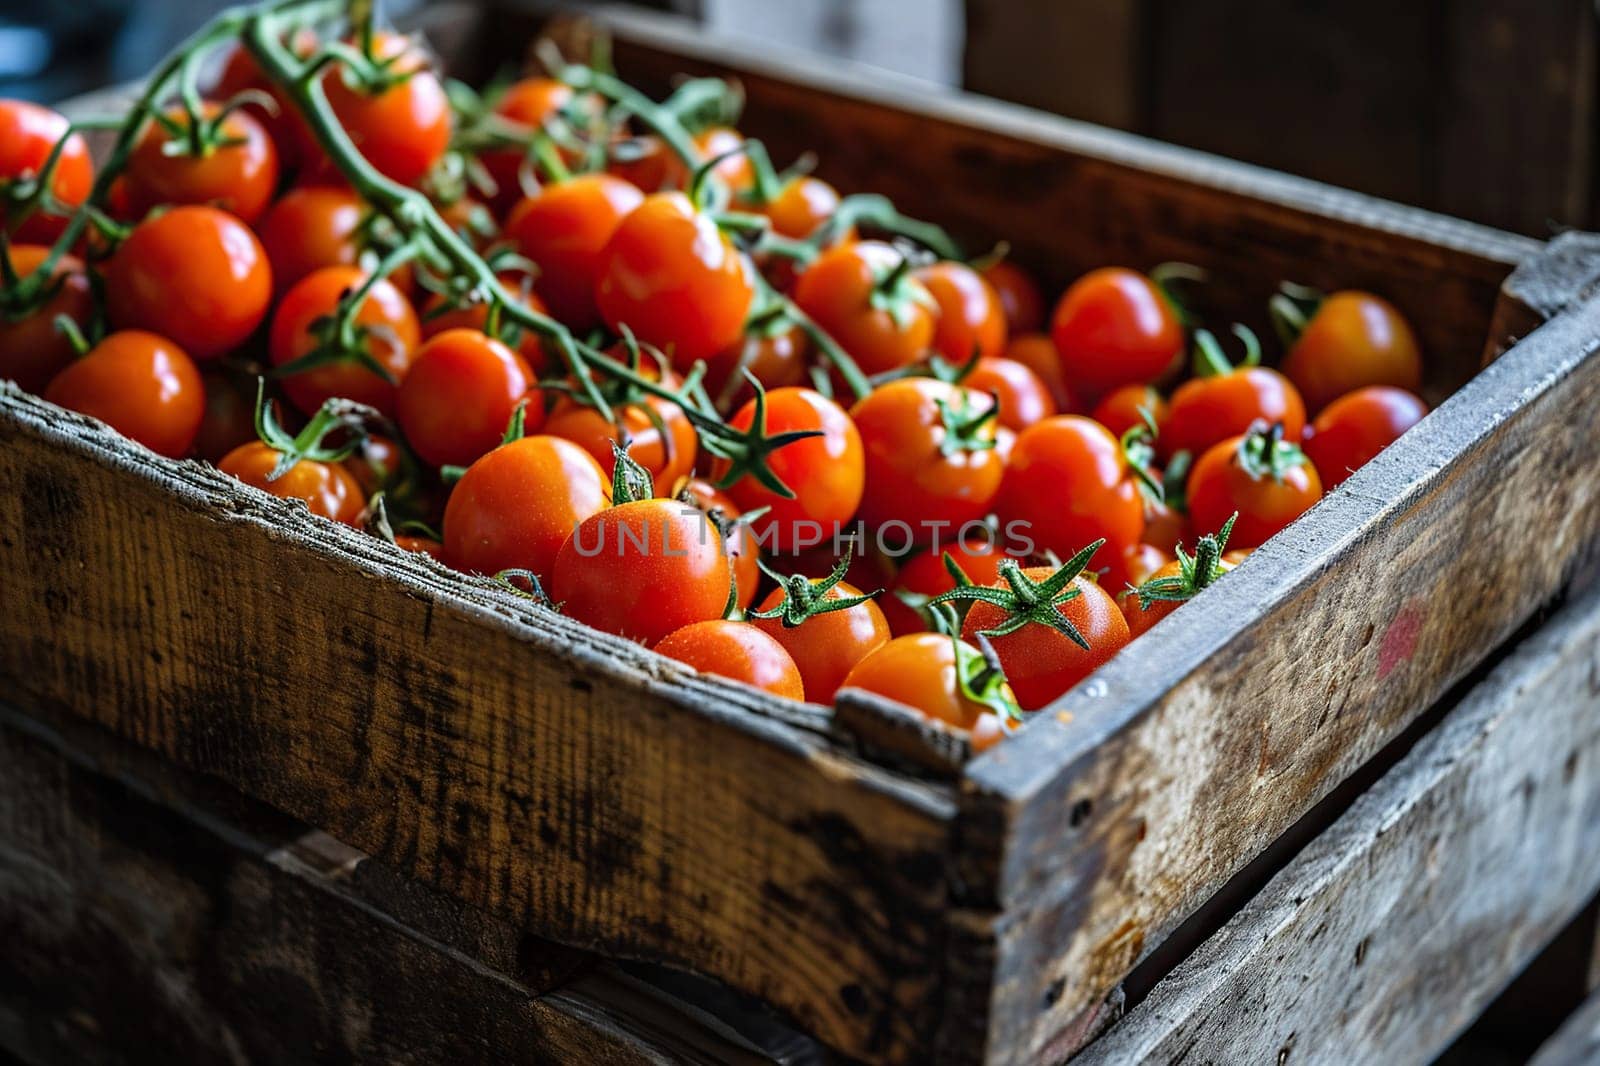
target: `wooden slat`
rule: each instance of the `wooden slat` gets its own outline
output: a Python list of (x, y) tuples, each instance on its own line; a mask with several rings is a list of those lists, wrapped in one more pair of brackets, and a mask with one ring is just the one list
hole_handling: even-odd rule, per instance
[(1600, 992), (1588, 998), (1551, 1039), (1543, 1044), (1528, 1066), (1589, 1066), (1600, 1059)]
[(1228, 924), (1161, 982), (1127, 1018), (1075, 1061), (1089, 1066), (1123, 1063), (1334, 1061), (1351, 1064), (1428, 1061), (1449, 1045), (1600, 888), (1600, 640), (1600, 595), (1570, 605), (1514, 651), (1391, 771), (1277, 876)]
[(93, 424), (0, 385), (0, 567), (7, 575), (0, 675), (13, 699), (67, 708), (263, 800), (478, 906), (513, 918), (541, 936), (618, 955), (701, 969), (779, 1006), (826, 1041), (863, 1054), (912, 1043), (936, 1011), (947, 830), (952, 804), (948, 790), (889, 775), (844, 753), (822, 733), (826, 714), (712, 681), (538, 608), (247, 489), (203, 465), (164, 461)]

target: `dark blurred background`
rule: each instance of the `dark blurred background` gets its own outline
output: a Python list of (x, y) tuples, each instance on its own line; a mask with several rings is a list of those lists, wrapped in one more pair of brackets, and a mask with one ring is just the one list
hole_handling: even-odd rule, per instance
[[(1534, 235), (1596, 226), (1596, 0), (1026, 0), (659, 0), (641, 5), (674, 11), (717, 30), (858, 61), (1242, 159)], [(0, 0), (0, 93), (50, 101), (134, 77), (221, 3), (214, 0)], [(424, 0), (391, 0), (386, 10), (399, 16)]]

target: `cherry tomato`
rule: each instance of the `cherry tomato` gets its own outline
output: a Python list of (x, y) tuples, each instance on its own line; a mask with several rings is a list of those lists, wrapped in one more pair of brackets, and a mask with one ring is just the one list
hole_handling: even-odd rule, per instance
[(865, 374), (875, 375), (923, 360), (933, 341), (936, 303), (924, 284), (909, 273), (904, 256), (892, 246), (878, 241), (862, 241), (837, 245), (821, 254), (800, 276), (793, 295), (798, 306), (853, 358)]
[(1236, 512), (1237, 516), (1229, 543), (1235, 549), (1258, 547), (1316, 503), (1323, 493), (1317, 470), (1296, 446), (1280, 441), (1274, 442), (1269, 434), (1253, 432), (1243, 437), (1236, 437), (1214, 444), (1195, 464), (1188, 483), (1188, 502), (1191, 519), (1197, 529), (1218, 529)]
[[(231, 99), (248, 90), (265, 93), (277, 105), (270, 109), (257, 102), (247, 102), (244, 107), (266, 131), (275, 144), (281, 169), (292, 172), (305, 160), (321, 158), (321, 151), (307, 123), (295, 107), (287, 101), (276, 85), (263, 73), (246, 47), (239, 45), (230, 51), (212, 94), (218, 101)], [(301, 28), (291, 33), (287, 42), (291, 52), (300, 58), (307, 58), (318, 48), (317, 34), (308, 28)]]
[(110, 334), (86, 354), (58, 373), (46, 389), (44, 398), (63, 407), (100, 419), (117, 431), (162, 455), (178, 459), (187, 453), (199, 428), (205, 400), (201, 374), (187, 354), (167, 339), (144, 331), (128, 330)]
[[(54, 376), (77, 355), (67, 337), (54, 327), (57, 316), (66, 315), (82, 329), (86, 329), (93, 313), (89, 283), (80, 260), (70, 255), (62, 255), (53, 271), (51, 284), (58, 286), (52, 295), (31, 314), (13, 321), (0, 317), (0, 378), (10, 378), (27, 392), (40, 393)], [(18, 278), (25, 279), (32, 275), (46, 259), (49, 249), (40, 245), (16, 245), (9, 250), (11, 264)]]
[[(744, 142), (744, 138), (737, 130), (724, 126), (711, 126), (694, 136), (694, 143), (703, 158), (708, 161), (738, 149)], [(713, 172), (727, 184), (729, 189), (736, 192), (747, 188), (753, 184), (753, 168), (747, 156), (743, 153), (725, 157), (714, 166)]]
[(620, 222), (603, 251), (595, 302), (605, 322), (616, 331), (625, 323), (641, 341), (663, 349), (682, 373), (736, 341), (742, 334), (755, 292), (750, 266), (707, 215), (697, 210), (683, 193), (669, 192), (652, 194)]
[(661, 654), (685, 663), (703, 673), (713, 674), (748, 684), (777, 696), (799, 701), (804, 701), (803, 681), (794, 660), (779, 642), (749, 623), (721, 620), (712, 620), (690, 624), (669, 634), (654, 647)]
[(768, 218), (775, 233), (784, 237), (801, 240), (809, 237), (837, 211), (840, 201), (839, 192), (828, 182), (810, 175), (802, 175), (789, 181), (772, 200), (760, 208), (760, 212)]
[(168, 337), (192, 357), (202, 360), (219, 356), (239, 346), (265, 318), (272, 293), (271, 271), (263, 249), (251, 231), (235, 217), (213, 207), (188, 205), (152, 217), (137, 226), (112, 259), (107, 272), (107, 309), (112, 322), (120, 327), (142, 329)]
[(537, 194), (519, 201), (506, 221), (504, 236), (515, 243), (520, 252), (539, 267), (535, 290), (557, 319), (578, 332), (594, 329), (601, 321), (595, 294), (602, 275), (604, 250), (624, 218), (637, 209), (645, 197), (633, 186), (620, 178), (601, 173), (578, 176), (566, 181), (544, 186)]
[(1120, 385), (1153, 381), (1164, 373), (1184, 350), (1184, 331), (1175, 311), (1154, 281), (1144, 275), (1122, 268), (1102, 268), (1084, 275), (1067, 290), (1054, 310), (1051, 331), (1067, 381), (1092, 393), (1104, 392)]
[(1010, 260), (1002, 258), (983, 269), (982, 275), (994, 290), (999, 300), (1009, 333), (1013, 335), (1038, 333), (1044, 325), (1044, 301), (1037, 284), (1029, 273)]
[[(794, 660), (801, 673), (807, 701), (831, 705), (835, 694), (855, 665), (890, 639), (890, 632), (882, 612), (873, 601), (868, 600), (845, 609), (816, 615), (793, 627), (785, 626), (780, 619), (753, 619), (752, 623), (782, 644)], [(840, 582), (821, 595), (829, 601), (862, 595), (860, 590), (846, 582)], [(773, 590), (761, 605), (761, 610), (770, 610), (783, 601), (785, 591), (781, 588)]]
[[(464, 328), (484, 332), (488, 326), (489, 306), (486, 302), (475, 302), (441, 311), (445, 299), (442, 294), (433, 294), (425, 305), (421, 320), (421, 336), (425, 340), (451, 329)], [(536, 377), (547, 369), (548, 360), (541, 336), (533, 330), (519, 327), (516, 350)], [(504, 272), (498, 276), (502, 287), (527, 309), (541, 315), (547, 314), (548, 310), (537, 294), (526, 287), (526, 276)]]
[(1144, 418), (1140, 411), (1147, 412), (1157, 427), (1158, 436), (1169, 415), (1169, 405), (1159, 391), (1150, 385), (1135, 384), (1120, 387), (1105, 395), (1094, 408), (1092, 417), (1119, 439), (1131, 428), (1143, 424)]
[[(69, 131), (69, 119), (52, 110), (26, 101), (0, 99), (0, 187), (37, 177), (48, 160), (54, 147)], [(50, 194), (65, 209), (75, 208), (88, 198), (93, 179), (93, 168), (87, 145), (81, 135), (73, 133), (67, 141), (56, 167), (50, 186)], [(49, 244), (62, 234), (67, 224), (66, 217), (36, 210), (19, 224), (8, 219), (0, 207), (0, 226), (17, 242)]]
[(1099, 583), (1108, 590), (1113, 591), (1139, 584), (1153, 576), (1173, 558), (1170, 552), (1150, 543), (1140, 543), (1127, 548), (1111, 567)]
[(1163, 502), (1146, 497), (1144, 501), (1145, 525), (1144, 542), (1171, 554), (1178, 543), (1187, 542), (1191, 533), (1187, 515)]
[[(355, 315), (356, 324), (364, 330), (359, 343), (366, 353), (386, 369), (394, 381), (387, 381), (357, 361), (342, 361), (288, 375), (281, 380), (284, 392), (295, 406), (308, 415), (316, 412), (329, 397), (340, 397), (371, 406), (386, 416), (394, 414), (397, 385), (406, 375), (420, 340), (419, 321), (407, 300), (389, 281), (376, 280)], [(318, 322), (333, 315), (342, 297), (364, 283), (364, 272), (352, 266), (324, 267), (301, 280), (287, 293), (274, 315), (268, 336), (271, 363), (280, 368), (317, 350), (322, 342), (314, 332)]]
[[(376, 265), (377, 251), (366, 248), (361, 229), (368, 210), (357, 195), (347, 188), (315, 186), (291, 189), (267, 211), (256, 228), (270, 264), (277, 293), (282, 294), (307, 275), (320, 268), (332, 266)], [(403, 293), (411, 291), (411, 269), (407, 264), (387, 279)], [(369, 262), (361, 263), (364, 253)]]
[(232, 450), (255, 439), (254, 411), (256, 398), (256, 385), (253, 379), (247, 381), (244, 376), (218, 364), (210, 364), (201, 371), (205, 403), (201, 420), (191, 448), (192, 453), (199, 458), (215, 463)]
[[(880, 695), (917, 709), (929, 718), (966, 732), (974, 729), (983, 713), (992, 713), (990, 704), (973, 699), (964, 692), (960, 680), (956, 645), (949, 636), (931, 633), (916, 633), (894, 638), (868, 655), (849, 672), (841, 687), (857, 688)], [(1003, 699), (1012, 699), (1010, 687), (999, 681)], [(979, 653), (968, 645), (966, 653), (975, 657)]]
[[(1153, 626), (1183, 605), (1186, 600), (1153, 600), (1143, 607), (1137, 589), (1129, 588), (1117, 595), (1117, 602), (1127, 621), (1131, 638), (1137, 638), (1150, 630)], [(1140, 584), (1144, 581), (1179, 577), (1183, 568), (1177, 560), (1171, 560), (1152, 573), (1132, 584)], [(1234, 568), (1236, 563), (1224, 557), (1218, 564), (1221, 570), (1225, 572)]]
[[(396, 402), (397, 418), (414, 452), (432, 466), (469, 465), (496, 448), (504, 436), (517, 405), (534, 385), (532, 374), (520, 357), (501, 342), (475, 330), (455, 328), (432, 337), (421, 346), (400, 385)], [(543, 406), (532, 402), (524, 410), (525, 430), (536, 430), (542, 418)]]
[(1384, 386), (1369, 386), (1351, 392), (1329, 404), (1306, 430), (1303, 448), (1316, 467), (1325, 489), (1335, 487), (1427, 415), (1427, 405), (1418, 397), (1401, 389)]
[[(574, 95), (572, 88), (559, 80), (542, 77), (528, 77), (513, 83), (495, 103), (494, 112), (529, 130), (538, 130), (569, 105)], [(490, 203), (497, 215), (502, 214), (523, 198), (519, 173), (523, 161), (523, 153), (513, 150), (485, 150), (477, 156), (497, 187)]]
[(932, 347), (950, 362), (963, 366), (974, 358), (997, 357), (1004, 351), (1007, 335), (1004, 313), (998, 294), (978, 272), (962, 263), (942, 261), (917, 270), (916, 275), (933, 298), (938, 308)]
[[(989, 638), (1022, 709), (1036, 710), (1056, 699), (1109, 659), (1130, 641), (1127, 624), (1111, 596), (1094, 581), (1079, 575), (1071, 580), (1077, 595), (1053, 609), (1075, 627), (1090, 647), (1086, 650), (1050, 626), (1029, 622), (1006, 635)], [(1000, 627), (1008, 618), (1004, 609), (978, 600), (969, 609), (961, 631), (964, 639), (975, 643), (980, 632)], [(1055, 572), (1051, 567), (1023, 568), (1022, 575), (1035, 582), (1044, 582)], [(1005, 588), (1005, 582), (996, 582), (992, 587)]]
[(770, 333), (758, 329), (748, 333), (734, 344), (718, 352), (708, 360), (704, 380), (708, 393), (722, 410), (748, 401), (755, 393), (740, 371), (747, 370), (768, 389), (799, 385), (806, 379), (809, 341), (797, 327)]
[(1078, 399), (1066, 383), (1054, 342), (1045, 334), (1031, 333), (1011, 336), (1004, 353), (1004, 357), (1027, 367), (1044, 383), (1059, 413), (1081, 413)]
[[(745, 512), (768, 506), (768, 512), (752, 524), (760, 542), (768, 551), (790, 552), (828, 540), (854, 515), (862, 499), (865, 469), (861, 438), (851, 417), (833, 401), (808, 388), (781, 388), (766, 394), (766, 429), (769, 436), (791, 431), (821, 430), (823, 435), (799, 440), (776, 450), (768, 458), (768, 465), (795, 495), (787, 500), (747, 476), (728, 488), (729, 497)], [(733, 428), (747, 431), (753, 423), (756, 404), (752, 399), (728, 421)], [(726, 472), (726, 463), (717, 463), (719, 475)]]
[[(567, 439), (584, 447), (610, 476), (616, 466), (613, 444), (627, 440), (626, 452), (652, 475), (657, 495), (669, 496), (674, 486), (692, 471), (698, 449), (698, 434), (680, 404), (645, 393), (637, 402), (625, 402), (612, 407), (616, 422), (576, 397), (568, 396), (558, 400), (545, 421), (544, 432)], [(681, 382), (668, 372), (664, 384), (675, 389)]]
[(298, 499), (304, 501), (311, 513), (350, 525), (358, 525), (365, 506), (365, 500), (355, 479), (339, 464), (305, 460), (298, 461), (277, 479), (269, 481), (268, 476), (281, 458), (280, 453), (261, 441), (253, 441), (242, 445), (227, 454), (217, 465), (220, 470), (247, 484), (283, 499)]
[(729, 597), (731, 576), (721, 533), (697, 507), (676, 500), (656, 498), (620, 503), (582, 520), (560, 551), (551, 574), (549, 593), (567, 615), (589, 626), (650, 645), (689, 624), (721, 618)]
[(856, 404), (850, 413), (861, 439), (865, 457), (865, 487), (859, 516), (870, 525), (900, 524), (908, 544), (929, 543), (942, 527), (947, 533), (987, 513), (999, 489), (1005, 466), (995, 447), (994, 399), (963, 388), (928, 378), (904, 378), (882, 385)]
[(931, 597), (956, 587), (955, 579), (946, 568), (943, 557), (948, 552), (974, 584), (989, 585), (999, 580), (999, 564), (1008, 557), (993, 541), (982, 537), (969, 537), (952, 544), (941, 544), (910, 557), (898, 571), (891, 591), (876, 600), (896, 636), (925, 631), (927, 627), (922, 615), (907, 605), (896, 593), (905, 592), (921, 597)]
[(608, 172), (629, 182), (646, 194), (672, 189), (679, 189), (688, 183), (689, 173), (681, 159), (652, 133), (627, 139), (625, 149), (617, 148), (608, 164)]
[(1083, 416), (1065, 415), (1045, 419), (1019, 434), (1011, 455), (996, 506), (1006, 530), (1026, 522), (1019, 530), (1041, 550), (1049, 550), (1066, 559), (1091, 542), (1103, 538), (1108, 542), (1097, 554), (1093, 566), (1113, 566), (1130, 546), (1140, 543), (1144, 532), (1143, 502), (1119, 441), (1097, 423)]
[(438, 77), (426, 68), (426, 59), (406, 37), (382, 32), (374, 38), (373, 51), (377, 59), (394, 61), (389, 69), (402, 78), (373, 94), (347, 80), (347, 73), (342, 66), (332, 67), (324, 77), (323, 87), (334, 113), (358, 150), (379, 171), (398, 183), (412, 185), (421, 180), (446, 152), (451, 134), (451, 111), (448, 99)]
[[(129, 157), (126, 173), (129, 206), (138, 215), (160, 205), (209, 204), (230, 212), (246, 223), (253, 223), (263, 214), (275, 191), (278, 179), (277, 149), (259, 122), (241, 109), (229, 113), (218, 130), (219, 142), (198, 156), (184, 152), (189, 124), (186, 110), (174, 106), (166, 116), (185, 132), (176, 138), (158, 123), (151, 121)], [(218, 104), (206, 103), (201, 112), (210, 120), (221, 110)]]
[(1297, 440), (1305, 423), (1305, 407), (1297, 390), (1282, 374), (1268, 368), (1249, 366), (1216, 376), (1198, 377), (1185, 382), (1175, 391), (1156, 446), (1168, 457), (1183, 449), (1196, 457), (1221, 440), (1245, 433), (1256, 421), (1282, 422), (1286, 439)]
[(1366, 385), (1386, 385), (1416, 393), (1422, 388), (1422, 361), (1416, 338), (1403, 316), (1390, 303), (1370, 293), (1346, 291), (1334, 293), (1323, 300), (1291, 347), (1282, 364), (1283, 373), (1296, 385), (1310, 411), (1317, 412), (1339, 397)]
[(1056, 404), (1046, 385), (1034, 371), (1022, 363), (1004, 357), (980, 357), (976, 364), (960, 381), (968, 389), (993, 395), (999, 402), (999, 422), (1004, 427), (1019, 431), (1057, 413)]
[(704, 479), (694, 478), (686, 483), (680, 497), (705, 513), (719, 529), (724, 530), (724, 551), (731, 562), (737, 589), (737, 607), (746, 608), (753, 602), (761, 580), (761, 572), (759, 567), (760, 547), (747, 523), (737, 522), (742, 514), (726, 494)]
[(499, 446), (474, 462), (457, 482), (445, 507), (443, 529), (445, 561), (461, 571), (490, 574), (513, 568), (526, 569), (547, 578), (563, 546), (580, 524), (606, 508), (608, 487), (602, 471), (584, 449), (558, 438), (534, 435)]

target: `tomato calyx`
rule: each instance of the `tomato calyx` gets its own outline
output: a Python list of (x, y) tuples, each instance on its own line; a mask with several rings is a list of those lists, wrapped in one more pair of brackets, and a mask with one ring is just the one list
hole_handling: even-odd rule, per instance
[(1257, 367), (1261, 364), (1262, 352), (1260, 343), (1254, 332), (1243, 324), (1235, 323), (1231, 328), (1232, 333), (1239, 338), (1245, 349), (1243, 358), (1237, 364), (1229, 359), (1220, 342), (1212, 332), (1202, 328), (1194, 331), (1193, 339), (1194, 343), (1193, 372), (1197, 378), (1221, 377), (1239, 370)]
[(1236, 454), (1239, 467), (1255, 481), (1269, 477), (1280, 485), (1288, 472), (1310, 462), (1297, 444), (1284, 440), (1284, 428), (1282, 422), (1274, 422), (1270, 426), (1258, 420), (1240, 440)]
[(702, 435), (702, 447), (714, 456), (728, 462), (728, 469), (716, 483), (716, 487), (726, 489), (747, 476), (783, 499), (794, 499), (795, 492), (780, 479), (767, 462), (768, 457), (780, 448), (804, 439), (824, 435), (822, 430), (793, 430), (771, 435), (767, 431), (767, 406), (765, 389), (754, 375), (745, 369), (744, 377), (754, 390), (753, 415), (749, 429), (740, 431), (719, 422), (722, 433)]
[(1268, 300), (1268, 310), (1274, 329), (1285, 349), (1292, 348), (1320, 308), (1326, 295), (1317, 289), (1287, 281), (1281, 281), (1277, 292)]
[(829, 598), (827, 594), (844, 579), (852, 561), (853, 550), (847, 545), (845, 553), (827, 577), (814, 581), (801, 574), (784, 575), (773, 570), (763, 561), (758, 560), (758, 567), (783, 590), (783, 598), (770, 609), (746, 611), (748, 619), (779, 619), (785, 628), (793, 628), (818, 615), (849, 609), (871, 600), (880, 593), (881, 589), (860, 595)]
[(1219, 579), (1226, 571), (1222, 564), (1228, 538), (1239, 515), (1235, 512), (1216, 533), (1206, 534), (1197, 540), (1194, 554), (1190, 555), (1178, 544), (1174, 553), (1180, 569), (1177, 575), (1150, 579), (1137, 586), (1131, 586), (1137, 594), (1141, 610), (1148, 610), (1154, 602), (1186, 602)]
[(1085, 650), (1090, 650), (1089, 644), (1073, 623), (1058, 611), (1057, 607), (1078, 597), (1080, 593), (1073, 583), (1106, 540), (1100, 539), (1087, 546), (1042, 581), (1030, 579), (1015, 560), (1008, 559), (1000, 562), (998, 571), (1006, 586), (1002, 588), (974, 585), (959, 586), (932, 598), (930, 606), (953, 602), (985, 602), (1005, 612), (1006, 619), (994, 628), (981, 631), (984, 636), (995, 638), (1007, 635), (1029, 624), (1044, 625), (1067, 637)]
[[(370, 407), (339, 398), (329, 398), (298, 434), (292, 435), (280, 425), (265, 391), (265, 378), (258, 378), (258, 390), (254, 419), (258, 438), (279, 455), (278, 461), (265, 478), (269, 482), (277, 480), (301, 461), (332, 463), (341, 461), (355, 452), (366, 434), (367, 422), (381, 418), (380, 414)], [(327, 437), (343, 432), (348, 438), (339, 445), (327, 445)]]
[(1160, 264), (1151, 270), (1148, 275), (1156, 290), (1182, 326), (1193, 327), (1199, 319), (1180, 289), (1180, 284), (1202, 284), (1210, 278), (1208, 272), (1202, 268), (1193, 264), (1173, 261)]
[(869, 298), (872, 309), (887, 312), (898, 330), (904, 331), (910, 327), (918, 305), (937, 315), (939, 307), (923, 285), (915, 279), (913, 272), (920, 256), (905, 247), (899, 247), (900, 258), (893, 266), (878, 273)]
[(1157, 476), (1155, 468), (1156, 453), (1155, 444), (1159, 435), (1159, 430), (1152, 414), (1143, 404), (1136, 408), (1141, 420), (1125, 431), (1118, 441), (1126, 464), (1133, 473), (1142, 493), (1147, 499), (1157, 503), (1166, 503), (1167, 487), (1165, 479)]
[[(360, 285), (343, 293), (333, 313), (316, 318), (307, 328), (317, 343), (306, 354), (275, 367), (271, 373), (274, 378), (283, 378), (334, 364), (355, 364), (377, 376), (391, 386), (399, 384), (394, 375), (372, 352), (369, 339), (390, 334), (386, 326), (359, 322), (358, 315), (365, 301), (375, 287), (402, 266), (416, 258), (420, 251), (416, 244), (404, 243), (387, 253), (375, 269), (366, 274)], [(398, 343), (391, 334), (384, 339)]]
[(615, 464), (613, 472), (611, 491), (612, 506), (655, 498), (654, 479), (650, 472), (628, 454), (625, 446), (617, 441), (610, 441)]
[(985, 432), (985, 428), (997, 420), (1000, 407), (998, 398), (990, 394), (984, 394), (990, 402), (980, 410), (975, 407), (973, 390), (960, 389), (954, 399), (937, 398), (935, 402), (944, 431), (938, 445), (941, 456), (948, 458), (967, 453), (995, 449), (998, 443), (993, 432)]

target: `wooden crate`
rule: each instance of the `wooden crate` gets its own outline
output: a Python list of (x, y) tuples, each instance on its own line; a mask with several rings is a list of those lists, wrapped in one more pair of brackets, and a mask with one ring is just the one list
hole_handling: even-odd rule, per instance
[[(1096, 1026), (1117, 983), (1207, 898), (1567, 585), (1600, 530), (1600, 469), (1587, 415), (1600, 400), (1600, 303), (1584, 298), (1600, 262), (1588, 237), (1538, 243), (1237, 164), (984, 101), (711, 39), (671, 21), (617, 17), (617, 59), (623, 74), (659, 89), (677, 72), (736, 72), (749, 96), (748, 126), (782, 160), (811, 147), (841, 187), (888, 192), (908, 211), (948, 223), (974, 246), (1003, 237), (1054, 286), (1089, 266), (1185, 259), (1213, 268), (1219, 309), (1251, 321), (1279, 278), (1383, 291), (1413, 316), (1428, 352), (1427, 395), (1442, 407), (1219, 585), (1030, 723), (1023, 736), (974, 761), (878, 702), (851, 701), (848, 715), (778, 701), (687, 669), (231, 482), (206, 466), (161, 460), (86, 420), (0, 385), (0, 566), (5, 567), (0, 692), (26, 710), (80, 715), (185, 767), (204, 772), (532, 935), (591, 951), (697, 971), (766, 1001), (835, 1050), (880, 1061), (1014, 1061), (1060, 1058)], [(472, 74), (515, 60), (537, 27), (532, 17), (432, 9), (431, 33)]]

